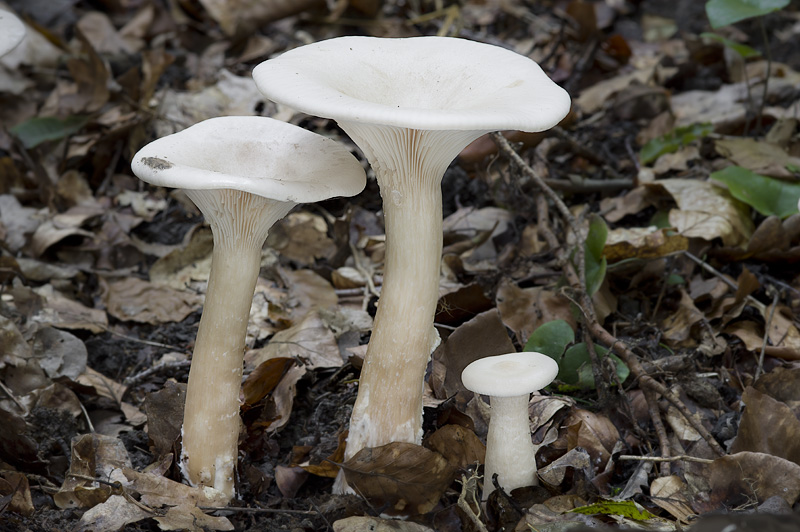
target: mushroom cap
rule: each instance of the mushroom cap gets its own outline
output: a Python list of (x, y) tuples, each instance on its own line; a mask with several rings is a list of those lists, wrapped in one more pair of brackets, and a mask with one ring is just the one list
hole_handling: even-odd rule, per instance
[(535, 352), (522, 352), (501, 355), (484, 357), (473, 362), (464, 369), (461, 376), (464, 387), (476, 393), (497, 397), (510, 397), (524, 395), (543, 388), (552, 382), (558, 374), (558, 364), (549, 356)]
[(365, 171), (356, 158), (341, 144), (333, 140), (281, 121), (265, 117), (240, 116), (210, 118), (179, 132), (157, 139), (135, 154), (131, 165), (134, 173), (141, 179), (154, 185), (195, 190), (224, 189), (240, 190), (275, 200), (298, 203), (313, 202), (337, 196), (351, 196), (359, 193), (366, 184)]
[(9, 52), (19, 44), (23, 40), (25, 33), (25, 28), (23, 23), (13, 14), (5, 10), (0, 9), (0, 57)]
[(492, 131), (502, 129), (515, 129), (531, 132), (545, 130), (555, 125), (569, 112), (571, 104), (568, 93), (552, 81), (533, 60), (504, 48), (457, 38), (428, 36), (407, 38), (340, 37), (296, 48), (258, 65), (252, 72), (256, 85), (266, 97), (306, 113), (339, 121), (351, 121), (425, 130)]

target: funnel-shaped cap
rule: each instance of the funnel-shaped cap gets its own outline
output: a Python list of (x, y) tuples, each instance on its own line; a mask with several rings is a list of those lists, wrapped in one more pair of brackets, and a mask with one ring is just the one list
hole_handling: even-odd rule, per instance
[(257, 66), (252, 73), (257, 86), (268, 98), (306, 113), (343, 122), (359, 122), (425, 130), (492, 131), (502, 129), (541, 131), (556, 125), (570, 110), (570, 98), (567, 92), (550, 80), (537, 63), (524, 56), (496, 46), (455, 38), (442, 37), (386, 38), (364, 37), (340, 37), (296, 48)]
[(141, 179), (155, 185), (178, 188), (200, 190), (225, 188), (243, 191), (279, 201), (302, 203), (319, 201), (337, 196), (353, 196), (365, 187), (365, 172), (360, 163), (344, 146), (330, 139), (284, 122), (264, 117), (219, 117), (203, 121), (175, 134), (157, 139), (140, 150), (133, 158), (132, 167), (135, 174)]

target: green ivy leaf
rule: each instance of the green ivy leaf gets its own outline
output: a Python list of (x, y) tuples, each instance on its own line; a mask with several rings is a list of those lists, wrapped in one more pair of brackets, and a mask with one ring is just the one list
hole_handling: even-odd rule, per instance
[(585, 243), (585, 270), (587, 291), (591, 296), (600, 288), (606, 273), (607, 263), (603, 253), (608, 233), (608, 229), (602, 218), (594, 215), (590, 221), (589, 230)]
[[(590, 390), (595, 388), (594, 378), (591, 359), (585, 341), (570, 347), (565, 353), (559, 368), (557, 379), (569, 385), (585, 390)], [(609, 355), (616, 366), (617, 377), (621, 383), (628, 377), (630, 370), (621, 359), (601, 346), (593, 343), (597, 356), (601, 359)]]
[(798, 200), (800, 200), (800, 184), (783, 181), (757, 174), (748, 169), (737, 166), (731, 166), (720, 171), (712, 173), (710, 177), (727, 185), (730, 192), (734, 197), (749, 205), (764, 216), (776, 215), (782, 219), (798, 212)]
[(569, 324), (563, 320), (554, 320), (543, 324), (536, 329), (530, 336), (525, 345), (524, 350), (538, 352), (553, 358), (559, 365), (562, 357), (568, 345), (574, 342), (575, 338), (574, 332)]
[(87, 116), (75, 115), (63, 119), (55, 117), (35, 117), (19, 124), (10, 129), (11, 133), (15, 135), (23, 144), (28, 149), (33, 148), (44, 142), (62, 139), (77, 132), (85, 126), (89, 119)]
[(713, 131), (713, 126), (709, 123), (704, 123), (700, 124), (694, 124), (677, 128), (671, 132), (661, 137), (651, 140), (641, 149), (639, 157), (642, 164), (647, 164), (655, 160), (662, 155), (675, 152), (682, 147), (687, 145), (695, 140), (706, 136)]
[(759, 51), (749, 46), (734, 41), (717, 34), (708, 32), (704, 32), (699, 36), (710, 39), (720, 43), (724, 46), (729, 48), (739, 54), (742, 58), (747, 59), (758, 57), (762, 55)]
[(714, 29), (732, 24), (744, 20), (765, 15), (781, 9), (789, 4), (789, 0), (709, 0), (706, 4), (706, 12), (711, 25)]

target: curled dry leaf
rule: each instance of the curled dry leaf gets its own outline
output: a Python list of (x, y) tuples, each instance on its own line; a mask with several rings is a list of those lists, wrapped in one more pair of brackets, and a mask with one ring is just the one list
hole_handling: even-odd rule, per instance
[(707, 480), (710, 493), (696, 493), (692, 505), (696, 512), (701, 513), (744, 504), (750, 504), (754, 501), (762, 502), (773, 496), (780, 496), (791, 506), (797, 501), (800, 494), (800, 465), (772, 455), (755, 452), (738, 452), (715, 460), (704, 468), (701, 473)]
[(742, 401), (745, 406), (740, 422), (736, 437), (731, 445), (730, 452), (734, 453), (748, 451), (764, 453), (783, 458), (800, 465), (800, 421), (794, 414), (789, 406), (751, 387), (747, 387), (742, 394)]
[(650, 500), (657, 505), (668, 512), (674, 517), (683, 523), (687, 523), (690, 518), (694, 516), (694, 512), (690, 506), (690, 502), (686, 495), (688, 489), (685, 483), (679, 476), (672, 475), (665, 477), (661, 477), (654, 479), (650, 486)]
[(645, 228), (620, 228), (610, 231), (607, 238), (603, 253), (609, 263), (631, 258), (650, 259), (662, 257), (683, 251), (688, 249), (688, 240), (685, 236), (673, 233), (665, 229), (658, 229), (652, 226)]
[(486, 448), (473, 431), (460, 425), (448, 424), (440, 428), (425, 440), (424, 445), (428, 448), (442, 455), (449, 463), (457, 468), (462, 469), (478, 463), (484, 463)]
[(466, 391), (461, 381), (461, 373), (466, 366), (479, 358), (513, 352), (515, 349), (501, 320), (497, 310), (491, 309), (478, 315), (458, 327), (435, 351), (432, 356), (434, 364), (444, 367), (444, 379), (440, 378), (431, 383), (438, 398), (443, 399), (450, 397), (461, 391)]
[(415, 515), (427, 513), (432, 510), (455, 477), (456, 469), (440, 454), (415, 444), (400, 442), (394, 442), (377, 448), (364, 448), (341, 466), (344, 471), (347, 482), (356, 492), (364, 497), (379, 511), (388, 515)]
[(317, 259), (330, 259), (337, 250), (333, 240), (327, 235), (328, 228), (324, 218), (318, 215), (302, 211), (301, 212), (291, 213), (273, 226), (266, 241), (266, 245), (277, 251), (284, 257), (305, 266), (313, 265)]
[(581, 409), (573, 409), (569, 418), (566, 422), (568, 443), (570, 449), (580, 447), (586, 450), (592, 458), (592, 465), (595, 471), (602, 469), (611, 457), (611, 452), (620, 440), (619, 432), (608, 417)]
[(260, 401), (269, 394), (273, 392), (283, 377), (291, 367), (295, 365), (295, 359), (286, 357), (277, 357), (268, 359), (260, 364), (248, 375), (243, 384), (244, 405), (253, 405)]
[(147, 416), (148, 436), (154, 448), (154, 454), (159, 457), (172, 453), (176, 443), (181, 434), (186, 388), (186, 384), (179, 384), (171, 380), (165, 383), (164, 388), (146, 395), (144, 402), (144, 408)]
[(35, 512), (35, 508), (33, 504), (28, 480), (26, 476), (20, 473), (13, 471), (4, 471), (0, 473), (0, 504), (2, 504), (3, 510), (19, 514), (25, 516), (30, 516)]

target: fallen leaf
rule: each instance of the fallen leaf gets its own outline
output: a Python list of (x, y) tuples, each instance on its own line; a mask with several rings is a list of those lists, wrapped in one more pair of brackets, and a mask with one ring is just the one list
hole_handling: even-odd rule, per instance
[(662, 257), (683, 251), (688, 250), (688, 240), (685, 236), (676, 234), (668, 229), (661, 229), (652, 226), (645, 228), (619, 228), (609, 231), (603, 253), (609, 263), (611, 263), (630, 258), (649, 259)]
[(302, 211), (291, 213), (277, 223), (270, 230), (266, 245), (278, 252), (285, 258), (299, 263), (304, 266), (313, 265), (317, 259), (330, 259), (337, 250), (333, 240), (328, 235), (328, 227), (323, 216)]
[(3, 500), (3, 506), (2, 511), (7, 511), (29, 517), (35, 512), (35, 508), (33, 504), (28, 480), (26, 476), (20, 473), (13, 471), (2, 471), (0, 474), (0, 500)]
[(334, 334), (321, 318), (318, 310), (312, 310), (306, 314), (303, 319), (291, 327), (275, 334), (266, 346), (260, 349), (248, 351), (245, 356), (245, 363), (247, 367), (254, 368), (270, 359), (279, 358), (296, 358), (308, 369), (319, 367), (340, 367), (343, 363)]
[(88, 355), (86, 348), (82, 341), (70, 333), (50, 327), (44, 327), (36, 332), (32, 346), (34, 356), (38, 359), (39, 365), (51, 379), (66, 378), (70, 380), (75, 380), (85, 371)]
[(600, 414), (596, 414), (584, 409), (573, 409), (566, 423), (569, 449), (579, 447), (585, 449), (592, 458), (592, 466), (596, 472), (603, 469), (611, 456), (611, 451), (620, 440), (619, 432), (609, 418)]
[(794, 174), (786, 168), (792, 166), (800, 167), (800, 157), (791, 156), (784, 148), (768, 142), (752, 138), (738, 137), (715, 139), (715, 146), (718, 153), (738, 165), (758, 174), (786, 179), (794, 179)]
[(270, 358), (261, 363), (248, 375), (243, 384), (244, 405), (253, 405), (260, 401), (274, 390), (277, 386), (290, 367), (295, 366), (295, 359), (284, 357)]
[(176, 442), (181, 435), (186, 389), (186, 385), (177, 383), (169, 379), (161, 390), (147, 394), (144, 401), (144, 409), (147, 416), (148, 435), (157, 457), (162, 457), (174, 452), (176, 448)]
[(389, 515), (411, 515), (424, 514), (432, 510), (455, 477), (456, 469), (440, 454), (415, 444), (400, 442), (394, 442), (377, 448), (364, 448), (342, 465), (348, 485), (365, 498), (382, 513)]
[(737, 435), (730, 447), (730, 453), (736, 453), (746, 451), (763, 453), (783, 458), (800, 465), (800, 421), (794, 414), (789, 406), (751, 387), (747, 387), (742, 394), (742, 402), (746, 405), (739, 424)]
[(654, 479), (650, 486), (650, 500), (655, 504), (665, 510), (671, 515), (683, 523), (687, 523), (695, 514), (690, 505), (690, 501), (686, 495), (688, 488), (683, 480), (678, 475), (671, 475), (666, 477), (661, 477)]
[(542, 287), (520, 288), (510, 280), (503, 280), (498, 288), (496, 298), (497, 306), (504, 324), (516, 333), (517, 339), (521, 345), (525, 344), (529, 335), (537, 328), (544, 323), (562, 318), (575, 328), (575, 320), (570, 309), (570, 301), (565, 297), (555, 292)]
[(734, 198), (725, 190), (705, 181), (675, 178), (656, 181), (650, 186), (663, 188), (670, 194), (678, 205), (678, 209), (672, 209), (669, 214), (669, 221), (683, 236), (702, 238), (709, 241), (720, 237), (726, 246), (739, 246), (747, 243), (754, 229), (747, 206)]
[(333, 528), (334, 532), (362, 532), (366, 531), (375, 532), (434, 532), (433, 530), (423, 525), (409, 521), (380, 519), (375, 517), (363, 516), (352, 516), (333, 522)]
[(484, 463), (486, 449), (484, 444), (479, 440), (474, 431), (459, 425), (449, 424), (440, 428), (424, 440), (424, 446), (442, 455), (450, 464), (459, 469), (465, 469), (477, 463)]
[(104, 299), (109, 314), (123, 321), (132, 321), (156, 325), (169, 322), (179, 322), (183, 320), (190, 314), (200, 307), (200, 297), (191, 293), (157, 285), (134, 277), (129, 277), (118, 281), (107, 281)]

